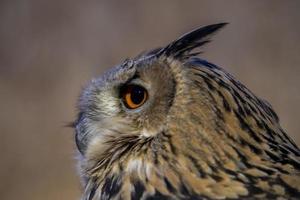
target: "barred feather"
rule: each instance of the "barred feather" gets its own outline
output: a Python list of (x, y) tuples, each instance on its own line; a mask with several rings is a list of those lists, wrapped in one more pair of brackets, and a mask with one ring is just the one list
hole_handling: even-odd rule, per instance
[[(82, 155), (80, 165), (85, 183), (84, 200), (117, 199), (273, 199), (300, 199), (300, 150), (288, 135), (281, 128), (278, 116), (269, 103), (256, 96), (241, 83), (220, 67), (196, 57), (191, 51), (208, 42), (208, 36), (225, 25), (224, 23), (200, 28), (185, 35), (165, 47), (126, 62), (91, 83), (84, 91), (80, 99), (80, 113), (75, 125), (77, 146)], [(149, 90), (149, 102), (136, 111), (129, 111), (122, 107), (118, 90), (129, 82), (141, 84), (145, 82)]]

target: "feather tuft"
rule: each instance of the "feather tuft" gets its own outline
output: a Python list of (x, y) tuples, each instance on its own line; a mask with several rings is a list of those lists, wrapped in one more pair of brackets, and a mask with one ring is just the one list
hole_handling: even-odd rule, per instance
[(198, 28), (182, 36), (168, 45), (164, 48), (163, 48), (158, 52), (156, 54), (158, 57), (162, 55), (171, 56), (178, 59), (183, 60), (188, 58), (192, 56), (198, 55), (198, 53), (191, 53), (191, 51), (204, 45), (210, 42), (210, 36), (214, 33), (229, 23), (218, 23), (220, 24), (215, 24), (206, 26), (204, 27)]

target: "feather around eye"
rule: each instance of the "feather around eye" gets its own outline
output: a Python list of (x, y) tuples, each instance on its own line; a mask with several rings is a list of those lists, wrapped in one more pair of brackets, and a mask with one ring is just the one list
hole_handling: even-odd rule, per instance
[(145, 103), (148, 98), (148, 94), (145, 88), (142, 87), (138, 85), (125, 85), (121, 90), (121, 96), (123, 101), (125, 105), (128, 109), (135, 109), (141, 106)]

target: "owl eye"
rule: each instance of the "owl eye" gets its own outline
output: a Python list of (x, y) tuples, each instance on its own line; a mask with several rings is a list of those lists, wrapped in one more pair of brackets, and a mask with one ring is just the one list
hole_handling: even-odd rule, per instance
[(121, 93), (123, 101), (126, 107), (130, 109), (135, 109), (143, 105), (147, 99), (148, 98), (148, 94), (145, 88), (142, 87), (137, 85), (127, 85), (122, 89), (122, 93)]

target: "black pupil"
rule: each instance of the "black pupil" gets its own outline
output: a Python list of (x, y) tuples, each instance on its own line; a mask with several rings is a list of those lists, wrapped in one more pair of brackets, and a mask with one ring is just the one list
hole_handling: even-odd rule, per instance
[(131, 99), (134, 104), (140, 104), (144, 99), (145, 92), (144, 88), (143, 88), (139, 86), (133, 86), (131, 92)]

